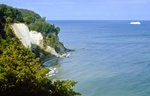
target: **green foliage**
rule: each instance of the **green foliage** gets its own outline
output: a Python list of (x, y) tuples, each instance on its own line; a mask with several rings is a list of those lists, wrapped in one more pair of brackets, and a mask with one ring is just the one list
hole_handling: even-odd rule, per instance
[[(35, 22), (29, 24), (29, 29), (32, 30), (33, 30), (47, 34), (46, 35), (46, 37), (48, 33), (55, 33), (57, 36), (60, 31), (60, 28), (58, 27), (56, 27), (56, 29), (54, 24), (50, 24), (46, 22), (44, 18), (39, 19), (35, 20)], [(30, 18), (30, 20), (31, 20), (31, 19)]]
[(24, 9), (18, 9), (22, 14), (24, 20), (27, 24), (34, 23), (37, 19), (41, 19), (40, 15), (30, 10)]
[(60, 28), (59, 27), (56, 27), (55, 31), (56, 29), (56, 33), (57, 35), (60, 31)]
[[(49, 38), (45, 40), (45, 44), (48, 45), (49, 45), (54, 48), (56, 48), (58, 45), (58, 33), (60, 32), (60, 28), (59, 27), (55, 27), (55, 26), (54, 24), (50, 24), (45, 21), (46, 19), (46, 17), (41, 18), (40, 15), (39, 15), (36, 13), (32, 11), (25, 9), (18, 9), (22, 14), (24, 22), (27, 24), (28, 24), (29, 30), (32, 30), (40, 32), (44, 35), (42, 36), (45, 36), (45, 38)], [(56, 35), (51, 35), (54, 34)]]
[(18, 9), (14, 8), (11, 7), (3, 4), (0, 4), (0, 33), (3, 38), (4, 38), (5, 34), (4, 30), (5, 24), (6, 23), (23, 22), (22, 14), (21, 13)]
[[(4, 27), (4, 23), (8, 23), (21, 22), (26, 22), (24, 23), (28, 24), (29, 30), (32, 30), (40, 32), (46, 37), (44, 38), (49, 38), (49, 39), (51, 43), (47, 43), (45, 44), (52, 46), (50, 47), (56, 48), (58, 45), (58, 38), (57, 36), (60, 31), (60, 28), (59, 27), (55, 27), (55, 25), (54, 24), (50, 24), (45, 21), (46, 19), (46, 17), (42, 18), (41, 17), (40, 15), (32, 11), (25, 9), (21, 9), (13, 8), (9, 6), (3, 5), (5, 4), (0, 4), (0, 27), (3, 29), (2, 27)], [(2, 29), (1, 31), (2, 37), (4, 36), (4, 33)], [(50, 37), (50, 34), (54, 34), (56, 35), (51, 35)]]
[(40, 63), (40, 59), (36, 57), (37, 56), (28, 49), (23, 47), (17, 38), (14, 37), (14, 38), (7, 37), (7, 39), (3, 39), (0, 35), (0, 92), (2, 95), (3, 96), (10, 96), (12, 93), (13, 91), (13, 96), (57, 96), (73, 96), (80, 95), (80, 93), (74, 91), (72, 87), (76, 84), (76, 82), (67, 80), (66, 81), (62, 81), (58, 80), (53, 82), (49, 79), (47, 78), (46, 74), (49, 70), (49, 68), (47, 67), (43, 67)]
[[(49, 68), (47, 67), (43, 67), (40, 62), (40, 58), (39, 58), (30, 50), (26, 48), (24, 48), (20, 41), (15, 37), (11, 30), (9, 26), (9, 23), (20, 22), (24, 21), (23, 20), (21, 13), (19, 10), (5, 5), (4, 4), (0, 4), (0, 95), (3, 96), (14, 96), (73, 96), (80, 95), (80, 93), (74, 91), (72, 87), (76, 84), (76, 82), (67, 80), (63, 81), (58, 80), (53, 82), (46, 76), (46, 74), (49, 70)], [(45, 29), (45, 25), (50, 26), (54, 29), (48, 29), (50, 30), (54, 30), (55, 26), (54, 25), (50, 25), (45, 22), (45, 18), (41, 19), (38, 18), (41, 18), (37, 15), (36, 15), (39, 20), (34, 20), (35, 16), (30, 22), (29, 18), (31, 17), (27, 18), (29, 24), (33, 24), (34, 28), (38, 30), (45, 30), (43, 34), (47, 36), (45, 36), (45, 43), (48, 38), (49, 35), (50, 40), (47, 41), (50, 42), (56, 43), (57, 37), (56, 33), (54, 32), (48, 32), (46, 28)], [(29, 13), (28, 9), (24, 14), (31, 13), (29, 14), (34, 14), (31, 10)], [(42, 25), (42, 29), (38, 29), (39, 25), (37, 28), (37, 24)], [(57, 28), (55, 29), (58, 31), (61, 29)], [(41, 20), (42, 24), (40, 22)]]
[[(70, 81), (72, 80), (67, 80), (63, 81), (65, 80), (59, 81), (61, 80), (56, 80), (54, 83), (54, 91), (53, 89), (54, 93), (53, 91), (52, 96), (70, 96), (81, 95), (81, 93), (75, 92), (73, 88), (72, 87), (78, 82)], [(60, 92), (57, 92), (58, 91)]]
[(19, 21), (17, 22), (23, 22), (22, 14), (21, 13), (18, 9), (10, 7), (11, 6), (7, 6), (3, 4), (0, 4), (0, 22), (7, 23), (5, 22), (10, 23)]
[(24, 22), (25, 22), (29, 25), (29, 29), (32, 30), (38, 31), (39, 32), (46, 33), (46, 35), (49, 33), (54, 33), (58, 34), (60, 30), (60, 28), (58, 27), (55, 28), (55, 25), (50, 24), (45, 21), (46, 19), (46, 17), (41, 18), (40, 15), (39, 15), (36, 13), (32, 11), (25, 9), (18, 9), (22, 14)]
[(6, 20), (7, 23), (9, 23), (13, 22), (13, 19), (9, 17), (7, 17)]
[(58, 39), (58, 38), (56, 34), (52, 33), (48, 33), (48, 37), (45, 41), (47, 45), (48, 42), (50, 46), (56, 49), (58, 46), (58, 41), (57, 43)]

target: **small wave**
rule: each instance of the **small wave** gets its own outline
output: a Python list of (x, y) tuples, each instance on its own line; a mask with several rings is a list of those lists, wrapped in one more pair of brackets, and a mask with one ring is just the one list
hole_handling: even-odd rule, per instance
[(50, 67), (49, 69), (50, 71), (45, 75), (48, 75), (50, 77), (56, 75), (57, 71), (57, 69), (52, 67)]
[(68, 57), (70, 57), (70, 53), (65, 53), (61, 55), (63, 56), (62, 57), (70, 58)]

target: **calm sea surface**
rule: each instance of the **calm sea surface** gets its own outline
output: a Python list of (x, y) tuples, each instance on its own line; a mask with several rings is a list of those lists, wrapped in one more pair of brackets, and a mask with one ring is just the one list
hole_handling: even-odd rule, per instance
[(75, 86), (75, 90), (81, 92), (83, 96), (150, 96), (150, 21), (141, 21), (141, 25), (131, 25), (129, 21), (46, 21), (60, 27), (61, 31), (59, 35), (60, 39), (64, 44), (67, 48), (76, 50), (71, 52), (70, 58), (57, 58), (48, 63), (56, 67), (58, 72), (55, 76), (49, 78), (64, 80), (68, 79), (77, 81), (79, 83)]

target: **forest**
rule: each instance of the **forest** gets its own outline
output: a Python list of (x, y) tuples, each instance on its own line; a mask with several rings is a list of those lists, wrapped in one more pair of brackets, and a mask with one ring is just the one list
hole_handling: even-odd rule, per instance
[(19, 40), (13, 33), (9, 26), (10, 23), (26, 23), (29, 27), (30, 30), (34, 30), (40, 32), (48, 38), (54, 40), (53, 44), (54, 42), (55, 44), (55, 39), (57, 36), (60, 30), (60, 28), (48, 23), (45, 21), (45, 17), (41, 19), (41, 16), (34, 12), (29, 10), (23, 9), (19, 9), (15, 8), (2, 4), (0, 4), (0, 90), (1, 96), (72, 96), (81, 95), (81, 93), (77, 92), (73, 89), (73, 87), (77, 82), (69, 80), (61, 80), (63, 81), (58, 80), (54, 81), (50, 79), (47, 78), (49, 77), (45, 74), (49, 71), (49, 67), (45, 67), (41, 64), (40, 59), (37, 55), (27, 48), (25, 48)]

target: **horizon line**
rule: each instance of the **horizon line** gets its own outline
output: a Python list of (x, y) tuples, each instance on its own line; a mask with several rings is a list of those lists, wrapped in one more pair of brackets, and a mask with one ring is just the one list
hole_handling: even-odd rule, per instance
[(62, 20), (64, 19), (60, 20), (62, 19), (53, 20), (47, 19), (46, 21), (50, 20), (51, 21), (82, 21), (80, 20), (85, 21), (132, 21), (130, 20), (139, 21), (150, 21), (150, 20), (142, 19), (138, 19), (140, 20), (135, 19), (127, 20), (128, 19), (120, 20), (122, 19), (118, 20), (114, 20), (116, 19), (113, 20), (109, 19), (111, 20), (107, 19), (109, 20), (99, 20), (101, 19), (96, 20), (92, 19), (94, 20), (91, 19), (87, 20), (82, 19), (76, 20), (75, 19), (73, 20), (69, 19), (71, 20), (65, 20), (67, 19)]

